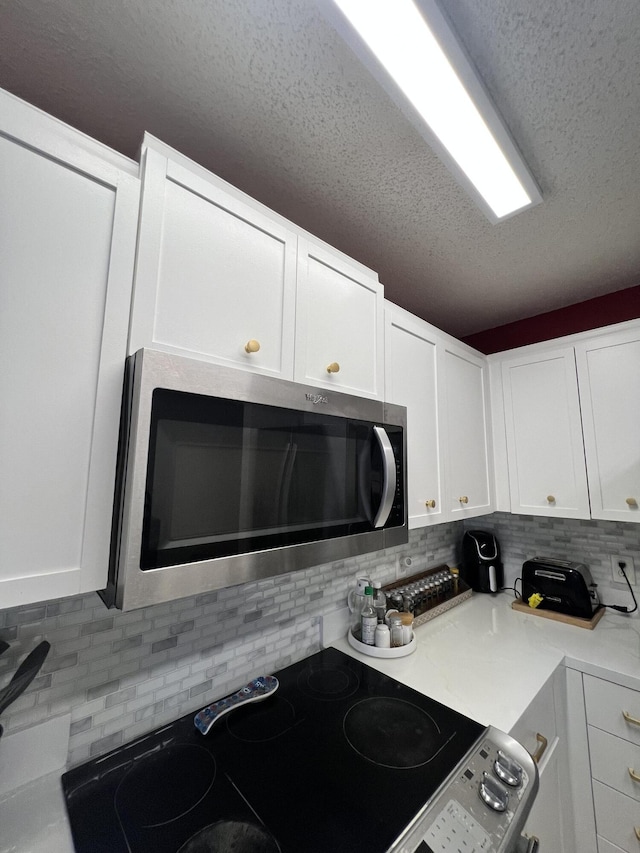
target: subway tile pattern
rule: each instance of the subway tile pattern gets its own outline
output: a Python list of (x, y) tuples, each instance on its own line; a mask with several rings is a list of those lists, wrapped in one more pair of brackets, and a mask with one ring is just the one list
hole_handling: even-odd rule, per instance
[[(521, 575), (523, 562), (535, 556), (557, 558), (585, 563), (590, 569), (595, 583), (608, 592), (611, 581), (611, 555), (623, 553), (632, 555), (638, 579), (640, 575), (640, 525), (620, 522), (537, 517), (497, 512), (491, 515), (463, 522), (465, 529), (490, 530), (494, 532), (500, 544), (505, 573), (505, 585), (512, 585)], [(621, 593), (626, 603), (631, 604), (628, 590), (622, 589)], [(455, 560), (461, 559), (459, 548)]]
[(197, 709), (235, 690), (259, 674), (275, 671), (318, 650), (320, 642), (320, 616), (343, 607), (354, 578), (362, 572), (385, 584), (395, 579), (397, 566), (411, 556), (410, 574), (439, 563), (458, 564), (463, 529), (492, 529), (500, 541), (507, 584), (520, 577), (523, 560), (538, 555), (574, 559), (589, 565), (596, 581), (605, 587), (610, 577), (610, 554), (623, 552), (633, 554), (640, 571), (640, 526), (621, 523), (544, 518), (497, 513), (479, 518), (411, 531), (408, 545), (126, 613), (106, 609), (95, 593), (0, 611), (0, 637), (12, 645), (0, 658), (0, 687), (5, 685), (22, 658), (43, 638), (53, 646), (41, 672), (26, 692), (1, 717), (6, 733), (38, 724), (49, 717), (70, 712), (72, 717), (68, 766), (73, 766)]
[(0, 611), (0, 637), (12, 645), (0, 658), (0, 686), (5, 685), (21, 660), (43, 638), (53, 645), (40, 673), (29, 688), (3, 713), (2, 722), (7, 733), (43, 722), (48, 717), (71, 712), (71, 726), (68, 766), (76, 765), (227, 695), (258, 675), (275, 671), (318, 650), (320, 643), (320, 616), (345, 606), (347, 591), (361, 572), (385, 584), (396, 578), (396, 566), (411, 556), (411, 574), (433, 564), (452, 563), (462, 529), (459, 522), (411, 532), (408, 545), (126, 613), (106, 609), (95, 593)]

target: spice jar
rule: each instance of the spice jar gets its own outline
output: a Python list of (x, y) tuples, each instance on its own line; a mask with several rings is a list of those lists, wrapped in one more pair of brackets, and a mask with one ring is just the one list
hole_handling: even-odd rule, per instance
[(390, 617), (390, 648), (396, 648), (401, 647), (404, 643), (403, 626), (400, 614)]
[(391, 635), (389, 627), (383, 623), (379, 623), (376, 627), (374, 637), (374, 646), (380, 648), (390, 648), (391, 644)]
[(414, 619), (412, 613), (405, 612), (398, 614), (401, 622), (403, 639), (403, 645), (409, 644), (413, 638), (413, 623)]

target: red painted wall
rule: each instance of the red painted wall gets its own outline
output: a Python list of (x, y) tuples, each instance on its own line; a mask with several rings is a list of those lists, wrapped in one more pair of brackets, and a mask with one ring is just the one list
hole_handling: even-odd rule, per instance
[(530, 344), (601, 327), (632, 319), (640, 318), (640, 284), (620, 291), (560, 309), (467, 336), (463, 341), (485, 354), (495, 353)]

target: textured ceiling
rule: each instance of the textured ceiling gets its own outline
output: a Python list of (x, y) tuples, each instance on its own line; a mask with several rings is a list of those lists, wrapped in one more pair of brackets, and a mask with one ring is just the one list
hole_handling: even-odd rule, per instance
[(459, 337), (640, 283), (640, 5), (637, 0), (447, 0), (441, 2), (543, 191), (544, 203), (499, 225), (490, 224), (326, 21), (311, 0), (0, 0), (0, 86), (135, 159), (145, 129), (295, 222), (379, 272), (389, 299)]

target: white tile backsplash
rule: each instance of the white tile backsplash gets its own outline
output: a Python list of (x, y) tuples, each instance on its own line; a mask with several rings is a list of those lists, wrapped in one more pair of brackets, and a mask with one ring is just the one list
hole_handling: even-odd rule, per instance
[(106, 609), (96, 593), (0, 611), (0, 636), (12, 645), (0, 659), (0, 686), (6, 683), (22, 658), (44, 636), (53, 646), (40, 674), (25, 694), (5, 711), (2, 720), (7, 736), (66, 712), (71, 718), (68, 758), (69, 767), (111, 749), (237, 689), (256, 675), (275, 671), (320, 649), (322, 616), (344, 608), (348, 590), (357, 574), (364, 572), (385, 583), (395, 579), (396, 561), (417, 553), (434, 565), (452, 560), (460, 527), (452, 522), (427, 531), (412, 531), (408, 545), (126, 613)]
[(67, 766), (78, 764), (232, 692), (257, 675), (272, 672), (317, 651), (325, 635), (325, 643), (342, 630), (347, 591), (361, 572), (385, 584), (396, 579), (396, 563), (412, 557), (411, 574), (440, 563), (457, 564), (463, 531), (467, 528), (492, 529), (500, 541), (509, 584), (519, 575), (523, 560), (535, 555), (567, 557), (588, 563), (598, 583), (608, 576), (611, 552), (640, 553), (640, 527), (628, 524), (536, 518), (499, 513), (481, 518), (411, 531), (408, 545), (127, 613), (106, 609), (96, 593), (0, 611), (0, 637), (12, 645), (0, 658), (0, 687), (4, 685), (26, 653), (44, 637), (53, 645), (42, 671), (27, 691), (2, 716), (6, 740), (11, 734), (67, 713), (71, 718)]

